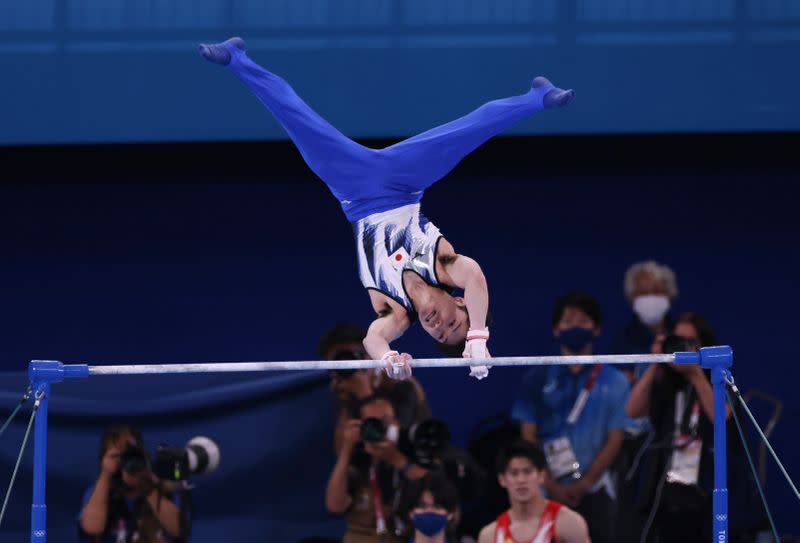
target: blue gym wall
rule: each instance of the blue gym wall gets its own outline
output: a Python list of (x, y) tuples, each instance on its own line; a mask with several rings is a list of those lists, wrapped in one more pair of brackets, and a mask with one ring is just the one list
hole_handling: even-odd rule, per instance
[(240, 34), (249, 40), (252, 57), (288, 79), (310, 103), (350, 136), (361, 137), (398, 136), (414, 133), (457, 116), (489, 99), (524, 92), (532, 77), (541, 73), (579, 92), (581, 108), (559, 117), (521, 123), (513, 133), (576, 133), (759, 130), (787, 130), (800, 126), (800, 113), (795, 98), (800, 92), (800, 6), (795, 0), (80, 0), (31, 0), (0, 3), (0, 73), (4, 74), (0, 102), (0, 143), (105, 142), (263, 139), (284, 137), (279, 127), (253, 106), (254, 101), (228, 73), (197, 58), (195, 44)]

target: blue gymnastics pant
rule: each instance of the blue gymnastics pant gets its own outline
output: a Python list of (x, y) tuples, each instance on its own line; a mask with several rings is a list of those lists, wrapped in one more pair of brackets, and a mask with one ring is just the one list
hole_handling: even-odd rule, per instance
[(349, 221), (354, 222), (371, 214), (419, 202), (425, 190), (448, 173), (467, 155), (483, 143), (524, 118), (542, 110), (544, 96), (553, 86), (533, 88), (525, 94), (491, 101), (462, 117), (382, 149), (368, 148), (348, 138), (308, 106), (285, 80), (253, 62), (242, 50), (231, 46), (231, 61), (227, 66), (258, 98), (272, 113), (288, 134), (313, 172), (324, 182), (339, 201)]

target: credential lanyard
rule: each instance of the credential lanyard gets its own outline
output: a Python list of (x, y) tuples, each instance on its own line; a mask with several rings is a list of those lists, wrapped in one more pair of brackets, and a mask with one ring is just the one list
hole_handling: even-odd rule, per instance
[(590, 375), (580, 392), (567, 418), (567, 424), (570, 425), (575, 424), (585, 407), (590, 392), (594, 385), (601, 368), (601, 364), (595, 364)]
[[(681, 434), (683, 419), (686, 407), (686, 399), (687, 395), (684, 390), (680, 390), (676, 393), (675, 400), (674, 427), (674, 436), (680, 436)], [(691, 435), (696, 435), (699, 422), (700, 405), (698, 400), (695, 400), (692, 406), (692, 409), (689, 420), (689, 431)]]
[(379, 534), (387, 534), (387, 528), (385, 518), (383, 512), (382, 496), (378, 485), (377, 478), (376, 467), (372, 465), (369, 472), (371, 493), (373, 503), (373, 507), (375, 511), (376, 527), (376, 532)]

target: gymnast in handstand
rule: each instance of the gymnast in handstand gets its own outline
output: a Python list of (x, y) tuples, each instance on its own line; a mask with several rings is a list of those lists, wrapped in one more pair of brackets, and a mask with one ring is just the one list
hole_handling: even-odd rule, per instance
[[(457, 253), (436, 227), (420, 211), (420, 202), (425, 190), (448, 173), (467, 155), (487, 140), (525, 118), (547, 108), (567, 105), (574, 98), (574, 91), (557, 88), (542, 76), (533, 79), (530, 90), (524, 94), (488, 102), (465, 116), (382, 149), (368, 148), (346, 137), (314, 111), (300, 98), (286, 81), (253, 62), (246, 54), (244, 40), (234, 37), (221, 44), (199, 45), (200, 54), (209, 61), (226, 66), (247, 86), (272, 113), (291, 138), (310, 168), (320, 177), (340, 203), (355, 232), (359, 274), (377, 316), (370, 326), (363, 344), (371, 358), (383, 360), (391, 378), (405, 378), (411, 374), (410, 355), (393, 350), (389, 344), (398, 338), (416, 321), (439, 343), (454, 345), (464, 344), (463, 357), (488, 359), (487, 339), (488, 286), (480, 265), (471, 258)], [(489, 373), (486, 366), (471, 367), (470, 375), (481, 379)], [(455, 288), (463, 289), (463, 297), (451, 295)]]

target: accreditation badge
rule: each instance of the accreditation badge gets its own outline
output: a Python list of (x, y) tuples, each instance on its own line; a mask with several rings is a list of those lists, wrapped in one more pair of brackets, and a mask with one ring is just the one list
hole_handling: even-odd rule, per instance
[(682, 435), (680, 434), (673, 437), (673, 450), (667, 474), (667, 482), (688, 485), (697, 485), (699, 478), (699, 472), (702, 444), (702, 440), (696, 436)]
[(580, 466), (577, 460), (570, 442), (566, 435), (555, 439), (544, 442), (543, 447), (549, 470), (551, 474), (555, 479), (559, 479), (569, 476), (577, 476)]

